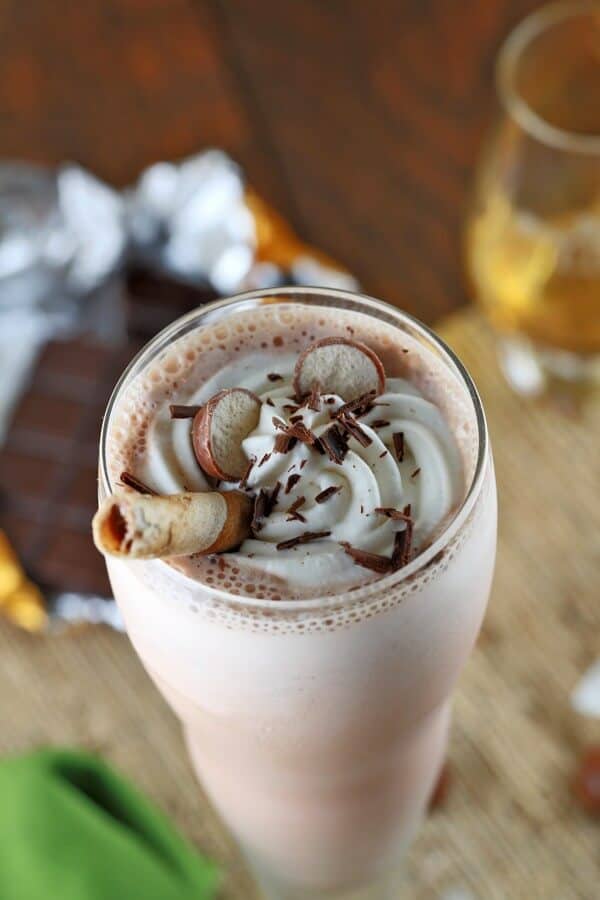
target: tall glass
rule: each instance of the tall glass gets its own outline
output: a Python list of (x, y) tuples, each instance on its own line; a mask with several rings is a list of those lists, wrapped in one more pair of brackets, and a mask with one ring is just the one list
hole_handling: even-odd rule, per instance
[(540, 9), (518, 25), (502, 47), (497, 64), (497, 89), (502, 110), (482, 153), (466, 235), (467, 264), (475, 295), (499, 334), (500, 358), (508, 379), (517, 390), (531, 395), (553, 390), (576, 397), (600, 385), (600, 7), (597, 2), (560, 2)]
[(275, 602), (231, 594), (190, 579), (159, 560), (139, 561), (107, 560), (111, 582), (130, 637), (149, 674), (180, 719), (194, 768), (211, 800), (235, 836), (266, 896), (280, 900), (394, 898), (400, 861), (419, 824), (445, 755), (453, 687), (478, 634), (490, 588), (496, 544), (496, 500), (494, 474), (484, 416), (475, 388), (461, 364), (439, 338), (410, 317), (381, 302), (340, 291), (292, 288), (247, 294), (200, 309), (174, 323), (150, 343), (124, 373), (109, 404), (103, 430), (100, 463), (101, 496), (111, 491), (106, 442), (115, 408), (128, 385), (177, 338), (206, 322), (214, 323), (261, 304), (304, 304), (317, 318), (320, 306), (361, 312), (409, 335), (439, 360), (463, 410), (469, 409), (471, 469), (467, 493), (453, 520), (435, 542), (404, 569), (353, 591), (315, 599)]

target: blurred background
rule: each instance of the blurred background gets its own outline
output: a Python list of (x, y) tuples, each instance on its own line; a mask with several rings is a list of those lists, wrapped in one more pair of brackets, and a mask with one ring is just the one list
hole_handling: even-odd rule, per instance
[[(352, 285), (401, 307), (439, 330), (471, 369), (487, 408), (499, 477), (501, 512), (498, 573), (489, 617), (458, 697), (449, 796), (427, 826), (410, 858), (405, 898), (586, 898), (598, 896), (598, 825), (600, 752), (590, 774), (577, 768), (599, 742), (600, 672), (577, 690), (598, 654), (599, 499), (598, 406), (591, 392), (534, 401), (511, 391), (499, 367), (494, 336), (472, 300), (487, 301), (465, 273), (463, 241), (485, 135), (499, 114), (493, 73), (498, 50), (513, 26), (541, 4), (527, 0), (492, 0), (467, 6), (440, 0), (256, 3), (249, 0), (81, 0), (76, 4), (5, 2), (0, 31), (0, 146), (5, 163), (41, 164), (43, 172), (4, 167), (0, 175), (0, 421), (0, 537), (0, 744), (2, 754), (60, 742), (98, 751), (124, 771), (166, 810), (185, 833), (227, 869), (226, 898), (252, 896), (234, 851), (199, 794), (181, 788), (192, 779), (174, 721), (148, 682), (122, 635), (101, 560), (91, 542), (88, 524), (95, 507), (97, 437), (105, 402), (125, 363), (150, 336), (185, 310), (234, 289), (290, 282)], [(596, 268), (575, 333), (600, 333), (600, 282)], [(172, 199), (187, 178), (199, 200), (200, 225)], [(211, 249), (190, 263), (189, 246), (206, 235)], [(222, 151), (183, 166), (155, 166), (193, 157), (212, 147)], [(554, 160), (540, 176), (543, 194), (555, 183)], [(599, 66), (584, 76), (599, 97)], [(599, 154), (585, 170), (600, 185)], [(573, 776), (583, 797), (583, 811), (571, 791)], [(218, 205), (217, 225), (201, 201)], [(64, 627), (84, 619), (89, 627)]]
[(0, 101), (3, 156), (53, 165), (74, 160), (115, 186), (129, 185), (153, 162), (184, 157), (210, 146), (222, 147), (242, 165), (250, 182), (309, 241), (347, 265), (367, 290), (431, 322), (465, 303), (459, 252), (461, 220), (481, 140), (494, 105), (493, 65), (501, 39), (528, 12), (541, 4), (524, 0), (492, 0), (460, 14), (449, 2), (299, 3), (206, 2), (197, 0), (83, 0), (63, 16), (54, 5), (35, 0), (29, 4), (8, 3), (3, 16)]

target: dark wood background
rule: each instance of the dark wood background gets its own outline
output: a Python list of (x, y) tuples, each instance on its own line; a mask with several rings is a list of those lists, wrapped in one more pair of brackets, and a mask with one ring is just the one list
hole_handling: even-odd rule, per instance
[(2, 156), (52, 162), (75, 159), (119, 186), (131, 181), (145, 164), (190, 153), (209, 144), (223, 147), (242, 163), (252, 184), (283, 212), (302, 235), (345, 263), (359, 278), (365, 289), (431, 321), (466, 301), (460, 267), (460, 226), (481, 136), (494, 111), (493, 60), (502, 37), (525, 13), (541, 4), (529, 0), (192, 0), (2, 0), (0, 28), (0, 144)]

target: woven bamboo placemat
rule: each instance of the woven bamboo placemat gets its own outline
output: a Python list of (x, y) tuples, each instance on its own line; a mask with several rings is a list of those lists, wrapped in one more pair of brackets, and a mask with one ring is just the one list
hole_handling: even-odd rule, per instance
[[(440, 330), (472, 372), (482, 395), (492, 434), (500, 493), (500, 527), (497, 571), (491, 603), (480, 640), (462, 679), (456, 700), (450, 758), (454, 776), (447, 805), (428, 819), (407, 860), (405, 883), (398, 889), (398, 900), (592, 900), (600, 896), (600, 822), (588, 819), (572, 802), (568, 785), (582, 745), (600, 737), (600, 724), (581, 721), (569, 707), (569, 693), (585, 668), (600, 654), (598, 586), (600, 571), (600, 407), (589, 408), (578, 422), (514, 396), (506, 386), (496, 364), (491, 337), (473, 310), (453, 316)], [(33, 638), (0, 623), (0, 755), (50, 743), (83, 746), (101, 753), (148, 793), (202, 849), (220, 861), (227, 871), (223, 900), (248, 900), (255, 896), (232, 845), (198, 791), (189, 789), (193, 778), (174, 719), (147, 678), (125, 638), (100, 628), (54, 638)]]

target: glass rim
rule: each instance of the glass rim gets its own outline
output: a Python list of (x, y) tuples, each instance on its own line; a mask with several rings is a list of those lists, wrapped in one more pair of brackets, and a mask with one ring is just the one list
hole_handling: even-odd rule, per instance
[(550, 123), (535, 111), (529, 103), (523, 99), (515, 84), (515, 72), (520, 59), (532, 40), (552, 26), (581, 15), (594, 13), (600, 16), (600, 5), (592, 0), (559, 0), (532, 12), (516, 25), (504, 41), (499, 51), (496, 64), (496, 84), (499, 97), (507, 113), (531, 136), (540, 142), (556, 149), (600, 156), (600, 134), (589, 135), (564, 129)]
[[(189, 332), (195, 323), (231, 307), (249, 309), (260, 306), (261, 302), (272, 303), (279, 297), (285, 302), (305, 302), (336, 307), (336, 301), (344, 301), (352, 311), (382, 316), (396, 320), (396, 326), (408, 325), (419, 337), (435, 347), (466, 389), (474, 413), (477, 431), (477, 455), (473, 476), (460, 505), (435, 541), (406, 566), (381, 578), (358, 587), (343, 589), (336, 593), (314, 597), (275, 601), (234, 594), (213, 585), (204, 585), (175, 569), (163, 560), (146, 560), (167, 568), (176, 580), (182, 579), (188, 584), (199, 584), (210, 593), (211, 600), (255, 611), (305, 612), (325, 609), (339, 604), (343, 597), (350, 605), (369, 599), (373, 591), (394, 587), (411, 578), (430, 565), (433, 559), (447, 547), (466, 521), (480, 493), (487, 470), (489, 435), (483, 406), (476, 387), (467, 369), (450, 347), (431, 329), (411, 315), (385, 302), (361, 293), (323, 287), (295, 286), (250, 291), (230, 296), (196, 308), (164, 328), (139, 351), (122, 372), (109, 398), (103, 418), (100, 436), (100, 487), (106, 497), (113, 493), (108, 467), (107, 438), (113, 412), (130, 379), (141, 373), (145, 366), (176, 339)], [(305, 299), (294, 299), (303, 294)]]

